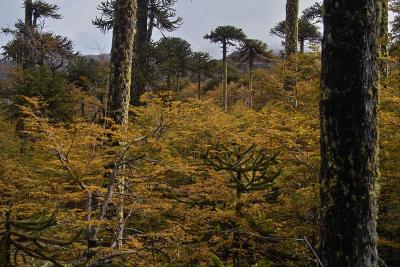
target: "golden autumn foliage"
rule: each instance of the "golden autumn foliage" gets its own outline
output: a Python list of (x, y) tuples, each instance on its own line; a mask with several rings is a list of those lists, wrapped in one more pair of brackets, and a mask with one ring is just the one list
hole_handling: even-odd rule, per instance
[[(251, 266), (310, 266), (317, 261), (311, 249), (317, 249), (319, 231), (318, 221), (319, 217), (319, 56), (317, 52), (300, 55), (299, 62), (297, 92), (298, 108), (292, 106), (293, 97), (282, 90), (283, 77), (280, 63), (267, 70), (256, 70), (254, 77), (254, 110), (247, 109), (243, 103), (240, 92), (242, 88), (240, 82), (230, 84), (233, 104), (229, 112), (224, 112), (210, 91), (201, 102), (188, 88), (179, 95), (165, 92), (145, 95), (142, 100), (147, 105), (132, 109), (131, 123), (126, 128), (114, 125), (108, 119), (89, 120), (90, 114), (86, 114), (85, 119), (76, 116), (71, 122), (57, 123), (46, 118), (42, 111), (46, 104), (38, 98), (24, 98), (26, 104), (20, 107), (24, 120), (24, 143), (15, 134), (13, 125), (2, 119), (0, 123), (4, 131), (0, 138), (0, 179), (1, 213), (11, 209), (12, 220), (29, 218), (38, 214), (55, 214), (56, 223), (40, 232), (40, 236), (65, 241), (73, 239), (78, 233), (83, 232), (74, 242), (61, 248), (43, 249), (44, 253), (66, 266), (92, 266), (109, 263), (119, 266), (230, 266), (236, 261)], [(397, 194), (400, 185), (397, 164), (399, 159), (400, 95), (397, 72), (393, 72), (392, 86), (381, 94), (381, 161), (380, 242), (383, 261), (388, 253), (398, 253), (400, 245), (399, 226), (400, 203)], [(217, 148), (223, 145), (229, 148), (233, 145), (243, 150), (254, 144), (258, 151), (265, 151), (267, 158), (276, 154), (276, 161), (271, 167), (271, 173), (281, 172), (267, 187), (241, 194), (239, 214), (237, 191), (231, 184), (229, 171), (213, 167), (204, 160), (205, 155), (223, 153)], [(47, 260), (17, 251), (15, 258), (16, 265), (39, 265)], [(123, 247), (116, 250), (117, 232), (122, 223), (124, 227)], [(89, 107), (101, 108), (102, 103), (86, 101)], [(117, 213), (123, 207), (123, 222), (119, 221)], [(0, 233), (5, 230), (1, 223)]]

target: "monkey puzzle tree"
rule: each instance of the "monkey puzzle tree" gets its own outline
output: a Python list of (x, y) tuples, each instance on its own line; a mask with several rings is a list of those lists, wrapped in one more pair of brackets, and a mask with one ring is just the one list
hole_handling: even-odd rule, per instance
[(113, 28), (113, 37), (111, 53), (109, 86), (108, 97), (108, 115), (118, 124), (127, 124), (128, 120), (130, 96), (131, 74), (132, 66), (134, 31), (136, 11), (136, 0), (116, 0), (115, 4), (115, 8)]
[(58, 69), (64, 66), (66, 60), (74, 57), (73, 44), (68, 38), (48, 32), (43, 31), (44, 25), (37, 24), (39, 18), (49, 18), (60, 19), (61, 15), (56, 12), (60, 9), (57, 5), (53, 5), (41, 0), (29, 1), (24, 2), (25, 16), (25, 21), (18, 20), (15, 24), (14, 28), (3, 28), (2, 32), (12, 36), (12, 39), (4, 45), (2, 54), (5, 58), (10, 59), (15, 63), (25, 68), (34, 67), (36, 64), (41, 66), (46, 65), (54, 70)]
[[(321, 40), (321, 34), (317, 26), (313, 24), (308, 20), (303, 18), (301, 18), (298, 23), (299, 27), (298, 34), (298, 41), (300, 45), (300, 53), (303, 54), (305, 50), (305, 45), (306, 41), (311, 42), (316, 42)], [(286, 35), (286, 25), (285, 21), (281, 21), (270, 30), (270, 33), (279, 37), (285, 39)]]
[(297, 57), (298, 43), (299, 27), (298, 23), (299, 5), (299, 0), (287, 0), (286, 5), (285, 35), (285, 57), (287, 61), (288, 67), (289, 72), (285, 76), (284, 85), (284, 89), (291, 92), (295, 92), (295, 102), (294, 106), (297, 107), (297, 98), (296, 79), (291, 72), (295, 72), (297, 68)]
[(191, 56), (190, 67), (191, 71), (197, 76), (198, 92), (198, 99), (200, 99), (202, 94), (201, 85), (202, 76), (205, 75), (209, 75), (213, 68), (213, 61), (211, 61), (211, 57), (209, 53), (203, 52), (194, 52)]
[(213, 30), (212, 30), (210, 34), (205, 34), (204, 38), (209, 40), (213, 43), (218, 43), (222, 45), (223, 63), (224, 67), (223, 80), (223, 102), (225, 110), (228, 110), (229, 99), (228, 88), (228, 84), (227, 77), (228, 75), (227, 60), (228, 46), (235, 46), (237, 42), (243, 41), (246, 37), (246, 36), (242, 29), (237, 28), (233, 26), (220, 26)]
[(381, 6), (379, 10), (380, 10), (380, 14), (378, 14), (378, 18), (380, 19), (379, 24), (379, 33), (380, 55), (380, 72), (382, 80), (383, 87), (387, 87), (387, 82), (386, 78), (388, 77), (388, 63), (387, 58), (389, 55), (388, 51), (389, 39), (389, 0), (383, 0), (381, 1), (380, 2)]
[(191, 49), (191, 45), (185, 40), (181, 38), (175, 37), (164, 37), (159, 40), (156, 44), (156, 59), (157, 67), (159, 71), (165, 78), (169, 87), (171, 86), (173, 77), (177, 78), (176, 79), (176, 91), (180, 91), (180, 77), (185, 74), (186, 74), (189, 69), (190, 63)]
[(237, 51), (238, 56), (242, 63), (246, 63), (248, 65), (249, 73), (249, 91), (248, 108), (252, 109), (253, 105), (253, 73), (254, 65), (255, 61), (265, 61), (263, 62), (271, 61), (273, 57), (272, 51), (268, 49), (267, 44), (259, 40), (253, 39), (246, 39), (241, 45)]
[[(135, 52), (132, 63), (133, 67), (131, 89), (131, 103), (135, 106), (140, 105), (140, 97), (144, 92), (149, 79), (150, 65), (150, 44), (154, 28), (158, 29), (162, 32), (166, 31), (170, 32), (176, 30), (182, 24), (182, 18), (176, 15), (176, 11), (173, 7), (177, 0), (137, 0), (137, 8), (136, 31), (134, 48)], [(107, 0), (101, 2), (98, 7), (98, 9), (101, 13), (101, 17), (96, 17), (93, 24), (100, 29), (103, 33), (113, 28), (113, 26), (115, 7), (115, 0)]]
[(140, 98), (145, 91), (148, 69), (148, 62), (149, 48), (147, 43), (148, 25), (149, 0), (137, 0), (137, 15), (135, 41), (134, 47), (135, 51), (133, 61), (132, 83), (131, 88), (131, 103), (135, 106), (140, 106)]
[(258, 149), (254, 144), (246, 148), (241, 147), (237, 144), (232, 144), (230, 147), (222, 145), (218, 145), (215, 153), (207, 152), (203, 157), (204, 164), (210, 167), (217, 171), (229, 173), (227, 186), (235, 191), (234, 212), (236, 218), (232, 225), (232, 243), (229, 249), (233, 260), (233, 266), (248, 266), (246, 257), (246, 253), (243, 253), (242, 231), (240, 228), (241, 224), (239, 223), (241, 218), (246, 218), (246, 213), (244, 210), (243, 195), (258, 191), (263, 191), (272, 188), (277, 178), (281, 173), (280, 169), (277, 170), (273, 168), (278, 164), (277, 154), (269, 155), (265, 149)]
[(24, 4), (25, 14), (25, 25), (29, 26), (33, 26), (36, 27), (37, 25), (38, 19), (42, 18), (46, 18), (61, 19), (61, 15), (57, 13), (59, 9), (58, 5), (50, 4), (42, 0), (34, 0), (36, 1), (29, 0), (25, 0)]
[(322, 5), (320, 2), (316, 2), (311, 6), (303, 10), (301, 18), (311, 22), (318, 22), (316, 23), (322, 22)]
[(354, 1), (340, 0), (324, 0), (324, 32), (322, 54), (321, 109), (321, 169), (320, 173), (321, 191), (321, 240), (320, 247), (322, 259), (325, 266), (360, 267), (374, 267), (378, 266), (376, 221), (377, 217), (377, 188), (376, 183), (379, 176), (378, 171), (378, 120), (377, 116), (379, 83), (378, 51), (379, 47), (378, 16), (380, 7), (375, 0), (358, 0)]
[(32, 262), (28, 263), (27, 258), (49, 262), (58, 267), (65, 266), (60, 263), (53, 254), (53, 250), (59, 249), (67, 246), (73, 243), (80, 234), (80, 232), (70, 241), (65, 241), (44, 237), (44, 232), (56, 225), (56, 220), (55, 215), (37, 214), (26, 219), (21, 219), (13, 218), (10, 210), (6, 210), (2, 227), (0, 233), (0, 266), (5, 267), (18, 266), (18, 259), (22, 257), (26, 265), (36, 265)]

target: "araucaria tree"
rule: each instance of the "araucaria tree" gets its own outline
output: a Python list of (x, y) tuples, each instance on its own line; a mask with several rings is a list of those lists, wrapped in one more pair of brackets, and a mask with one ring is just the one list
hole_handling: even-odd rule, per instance
[(224, 68), (223, 83), (223, 102), (225, 110), (228, 110), (229, 99), (228, 86), (228, 82), (227, 78), (228, 74), (227, 61), (228, 46), (234, 46), (238, 42), (243, 41), (246, 37), (246, 36), (242, 29), (237, 28), (233, 26), (221, 26), (211, 31), (211, 33), (204, 36), (204, 38), (209, 40), (213, 43), (219, 43), (222, 45), (223, 61)]
[(185, 40), (181, 38), (175, 37), (164, 37), (159, 40), (156, 44), (155, 60), (158, 66), (158, 70), (163, 77), (166, 81), (169, 89), (171, 89), (172, 82), (172, 78), (176, 78), (176, 91), (180, 91), (180, 79), (183, 75), (187, 74), (189, 68), (191, 52), (191, 45)]
[[(170, 32), (176, 30), (182, 24), (182, 18), (176, 15), (176, 12), (174, 6), (177, 0), (136, 0), (137, 8), (136, 33), (134, 43), (134, 48), (135, 52), (132, 61), (133, 68), (132, 72), (131, 95), (131, 103), (135, 106), (140, 105), (140, 97), (145, 91), (146, 87), (151, 79), (149, 74), (150, 68), (151, 42), (154, 29), (157, 29), (162, 32)], [(99, 4), (98, 9), (101, 12), (101, 16), (95, 18), (92, 23), (102, 31), (103, 33), (113, 28), (114, 24), (116, 0), (105, 0)]]
[(193, 52), (191, 56), (190, 68), (193, 73), (197, 76), (198, 96), (199, 101), (201, 98), (202, 93), (201, 83), (203, 74), (204, 75), (210, 74), (213, 68), (210, 54), (209, 54), (205, 52)]
[(249, 74), (249, 97), (247, 101), (248, 108), (252, 109), (253, 105), (253, 75), (254, 65), (255, 61), (270, 61), (273, 57), (272, 51), (268, 49), (267, 44), (259, 40), (253, 39), (246, 39), (239, 48), (237, 52), (240, 59), (242, 63), (248, 64)]
[[(312, 23), (308, 20), (302, 17), (299, 21), (298, 26), (299, 24), (298, 33), (298, 41), (300, 45), (300, 52), (302, 55), (305, 51), (305, 48), (306, 42), (319, 42), (321, 39), (321, 34), (319, 31), (317, 26)], [(286, 33), (286, 25), (285, 21), (281, 21), (271, 29), (270, 33), (279, 37), (285, 39)]]
[(358, 267), (374, 267), (378, 266), (376, 221), (377, 217), (377, 189), (376, 184), (378, 177), (378, 127), (377, 116), (379, 81), (378, 52), (379, 48), (378, 35), (379, 8), (378, 1), (372, 0), (324, 0), (324, 32), (322, 56), (321, 106), (321, 170), (320, 174), (321, 190), (321, 242), (320, 247), (322, 259), (325, 266)]
[[(288, 66), (289, 70), (285, 78), (284, 85), (284, 89), (288, 91), (296, 91), (296, 78), (290, 72), (295, 72), (296, 68), (296, 62), (298, 43), (298, 28), (299, 0), (287, 0), (286, 5), (285, 41), (285, 57), (288, 62)], [(297, 104), (294, 105), (297, 106)]]
[(1, 32), (12, 36), (11, 40), (4, 45), (2, 53), (3, 57), (24, 68), (29, 68), (37, 66), (46, 66), (53, 70), (59, 69), (64, 66), (66, 61), (72, 59), (75, 55), (72, 41), (65, 37), (49, 32), (44, 32), (45, 25), (43, 20), (39, 25), (37, 20), (48, 18), (59, 19), (62, 17), (58, 12), (60, 7), (48, 3), (42, 0), (31, 1), (31, 0), (24, 1), (25, 21), (19, 20), (15, 23), (14, 28), (2, 28)]
[(111, 54), (109, 86), (108, 99), (108, 115), (118, 124), (127, 124), (128, 119), (130, 96), (131, 77), (134, 37), (136, 10), (136, 0), (117, 0), (115, 3), (115, 16), (113, 28), (113, 37)]

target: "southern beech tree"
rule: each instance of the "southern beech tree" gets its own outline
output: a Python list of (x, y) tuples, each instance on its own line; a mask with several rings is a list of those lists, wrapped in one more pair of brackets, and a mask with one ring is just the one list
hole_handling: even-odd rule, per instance
[[(285, 37), (285, 56), (288, 63), (288, 67), (289, 71), (286, 75), (284, 83), (284, 89), (291, 92), (295, 91), (296, 95), (296, 79), (291, 72), (295, 72), (296, 68), (296, 61), (298, 45), (298, 35), (299, 29), (298, 25), (299, 7), (299, 0), (287, 0), (286, 4)], [(295, 106), (297, 106), (297, 96), (295, 96)]]
[(113, 27), (113, 36), (111, 54), (108, 99), (108, 115), (113, 119), (115, 123), (122, 125), (127, 124), (128, 119), (130, 96), (131, 76), (133, 51), (136, 10), (136, 0), (117, 0), (115, 3), (115, 17)]
[(215, 29), (211, 31), (211, 33), (204, 36), (204, 38), (209, 40), (213, 43), (219, 43), (222, 45), (223, 61), (224, 72), (223, 73), (223, 103), (225, 110), (228, 110), (229, 99), (228, 86), (228, 71), (227, 60), (228, 46), (234, 46), (235, 43), (243, 41), (246, 37), (246, 36), (242, 29), (237, 28), (233, 26), (220, 26)]
[(320, 247), (322, 259), (325, 266), (358, 267), (374, 267), (378, 266), (376, 221), (377, 217), (377, 193), (376, 182), (378, 178), (378, 124), (377, 119), (379, 76), (378, 52), (379, 46), (379, 6), (377, 0), (325, 0), (324, 5), (324, 32), (322, 56), (322, 70), (320, 114), (321, 118), (321, 170), (320, 174), (321, 190), (321, 242)]

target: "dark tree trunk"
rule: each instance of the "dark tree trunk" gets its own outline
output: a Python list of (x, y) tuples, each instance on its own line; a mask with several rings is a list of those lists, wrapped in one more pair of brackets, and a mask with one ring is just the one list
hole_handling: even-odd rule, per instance
[(25, 0), (25, 4), (24, 2), (25, 8), (25, 25), (30, 26), (34, 25), (33, 24), (33, 13), (32, 0)]
[(108, 115), (118, 124), (127, 124), (130, 98), (131, 75), (133, 52), (133, 46), (136, 5), (136, 0), (116, 0), (116, 9), (114, 25), (110, 65), (110, 73), (108, 99)]
[(131, 101), (134, 106), (138, 106), (141, 104), (140, 99), (144, 92), (145, 92), (146, 82), (147, 61), (148, 53), (147, 49), (148, 45), (147, 40), (147, 26), (148, 14), (149, 0), (137, 0), (137, 19), (135, 41), (135, 54), (132, 65), (133, 66), (132, 79), (131, 93), (132, 97), (132, 101)]
[(198, 98), (200, 101), (202, 93), (201, 88), (201, 72), (199, 72), (197, 76), (198, 88)]
[(291, 74), (297, 70), (296, 62), (296, 58), (298, 49), (298, 24), (299, 4), (299, 0), (287, 0), (286, 7), (286, 24), (285, 33), (286, 31), (285, 38), (286, 38), (285, 43), (285, 55), (288, 62), (288, 69), (289, 71), (285, 78), (284, 83), (284, 89), (288, 91), (295, 91), (296, 85), (296, 78)]
[(227, 56), (227, 43), (226, 39), (223, 43), (222, 50), (223, 48), (223, 69), (224, 67), (223, 76), (223, 95), (222, 100), (223, 98), (223, 103), (225, 111), (229, 110), (228, 109), (228, 97), (229, 95), (228, 90), (228, 77)]
[(147, 39), (147, 43), (150, 44), (152, 38), (153, 28), (154, 30), (155, 13), (154, 8), (153, 6), (155, 5), (154, 0), (150, 0), (149, 6), (150, 4), (149, 11), (148, 17), (149, 15), (148, 21)]
[(300, 38), (300, 53), (303, 54), (304, 54), (305, 50), (305, 42), (304, 38)]
[(377, 163), (378, 149), (378, 130), (377, 115), (379, 80), (378, 71), (378, 8), (376, 0), (324, 0), (324, 32), (322, 56), (321, 104), (321, 205), (321, 242), (320, 247), (323, 263), (328, 267), (377, 267), (377, 235), (376, 231), (377, 203), (376, 181), (378, 177), (378, 167)]
[(177, 72), (176, 77), (176, 91), (179, 92), (180, 90), (180, 76), (179, 72)]
[(388, 67), (388, 63), (387, 58), (389, 54), (388, 52), (389, 36), (389, 18), (388, 13), (389, 5), (388, 0), (381, 0), (383, 1), (377, 3), (382, 5), (379, 10), (380, 10), (379, 19), (380, 17), (379, 29), (380, 51), (380, 70), (382, 81), (382, 85), (387, 88)]
[(254, 60), (252, 57), (249, 62), (249, 100), (248, 107), (249, 109), (253, 109), (253, 76)]

